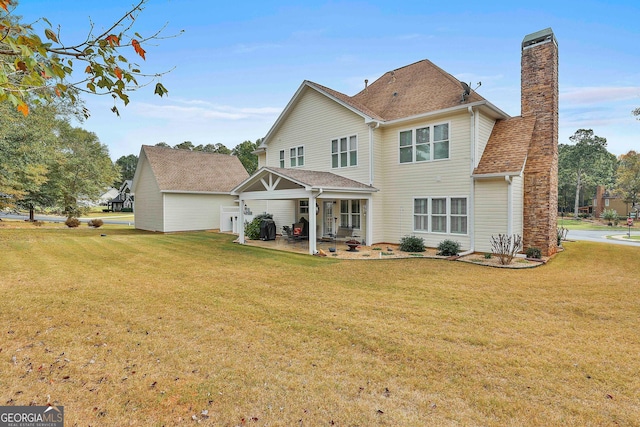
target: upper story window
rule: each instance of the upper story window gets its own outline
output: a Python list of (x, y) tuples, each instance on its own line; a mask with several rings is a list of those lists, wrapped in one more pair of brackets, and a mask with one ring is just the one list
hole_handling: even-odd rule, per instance
[(291, 167), (303, 166), (304, 164), (304, 148), (303, 146), (299, 146), (290, 149), (290, 163)]
[(358, 157), (357, 152), (357, 138), (355, 134), (351, 136), (334, 139), (331, 142), (332, 168), (340, 168), (352, 166), (356, 166)]
[(279, 162), (280, 168), (285, 168), (285, 150), (280, 150), (279, 155)]
[(400, 163), (411, 163), (447, 159), (449, 158), (449, 123), (434, 125), (407, 130), (399, 132), (399, 159)]

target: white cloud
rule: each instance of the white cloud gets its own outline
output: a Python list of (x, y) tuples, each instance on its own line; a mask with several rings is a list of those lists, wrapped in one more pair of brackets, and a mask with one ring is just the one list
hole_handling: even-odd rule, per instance
[(283, 109), (279, 107), (236, 107), (225, 105), (219, 105), (200, 100), (181, 100), (172, 105), (160, 105), (144, 103), (139, 103), (135, 105), (136, 113), (145, 117), (163, 119), (189, 121), (220, 119), (234, 121), (248, 119), (262, 119), (266, 118), (275, 119)]
[(561, 102), (566, 103), (572, 106), (581, 106), (601, 104), (636, 99), (640, 100), (640, 87), (608, 87), (593, 87), (571, 88), (562, 91), (560, 95)]

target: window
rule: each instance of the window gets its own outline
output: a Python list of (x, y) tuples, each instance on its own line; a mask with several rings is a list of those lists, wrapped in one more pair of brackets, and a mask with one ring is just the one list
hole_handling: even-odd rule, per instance
[(304, 165), (304, 147), (302, 146), (298, 146), (300, 147), (295, 147), (290, 149), (290, 163), (291, 167), (302, 166)]
[(467, 198), (450, 198), (451, 214), (451, 234), (467, 234)]
[(447, 213), (446, 198), (433, 198), (432, 201), (432, 232), (437, 233), (446, 233), (447, 229)]
[(309, 201), (307, 200), (299, 200), (299, 214), (303, 215), (309, 213)]
[(400, 163), (409, 163), (448, 159), (449, 157), (449, 123), (441, 124), (403, 131), (399, 132), (399, 159)]
[(280, 168), (285, 168), (285, 150), (280, 150), (279, 155), (279, 162)]
[(332, 168), (339, 168), (353, 166), (357, 166), (357, 139), (356, 134), (352, 136), (339, 138), (331, 140)]
[(462, 234), (468, 234), (468, 210), (466, 197), (435, 197), (431, 198), (414, 198), (414, 231), (437, 233)]
[(605, 199), (605, 206), (608, 207), (609, 207), (609, 199)]
[(417, 231), (423, 231), (428, 232), (428, 199), (414, 199), (414, 229)]
[(340, 227), (351, 227), (355, 229), (361, 229), (361, 209), (360, 200), (340, 200)]

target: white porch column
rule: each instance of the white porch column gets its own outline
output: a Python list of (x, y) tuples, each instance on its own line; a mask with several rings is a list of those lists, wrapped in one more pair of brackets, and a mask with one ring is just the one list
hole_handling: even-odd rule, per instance
[(366, 200), (366, 245), (370, 246), (374, 242), (372, 241), (373, 231), (373, 221), (372, 202), (372, 198), (370, 195)]
[(244, 227), (244, 205), (245, 201), (241, 198), (239, 200), (239, 207), (240, 205), (238, 221), (239, 222), (238, 226), (238, 230), (239, 236), (238, 241), (241, 245), (245, 243)]
[(310, 195), (308, 204), (309, 208), (309, 224), (308, 237), (309, 245), (308, 243), (309, 250), (309, 254), (313, 255), (316, 251), (316, 224), (317, 222), (315, 204), (316, 198), (312, 195)]

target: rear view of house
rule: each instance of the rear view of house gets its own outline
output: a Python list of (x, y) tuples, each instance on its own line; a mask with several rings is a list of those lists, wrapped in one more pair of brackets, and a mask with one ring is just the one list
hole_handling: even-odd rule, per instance
[(238, 211), (237, 197), (230, 194), (231, 190), (246, 178), (248, 174), (237, 157), (223, 154), (200, 152), (152, 146), (142, 146), (133, 182), (133, 191), (135, 195), (135, 227), (144, 230), (166, 232), (219, 229), (221, 222), (221, 211), (226, 207), (233, 211)]
[[(258, 150), (260, 170), (233, 189), (243, 207), (262, 201), (279, 225), (290, 224), (303, 217), (309, 222), (310, 254), (315, 252), (315, 238), (335, 233), (337, 227), (351, 227), (367, 244), (399, 242), (404, 235), (420, 236), (433, 248), (446, 239), (457, 240), (467, 251), (491, 251), (491, 237), (502, 233), (523, 235), (525, 248), (537, 246), (546, 256), (556, 252), (558, 105), (558, 57), (557, 42), (550, 28), (525, 36), (521, 45), (522, 115), (513, 118), (427, 59), (388, 72), (353, 96), (349, 96), (314, 82), (304, 81), (264, 139)], [(245, 240), (240, 228), (240, 243)]]

